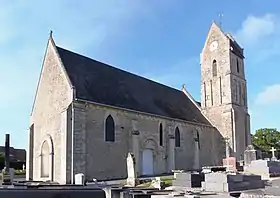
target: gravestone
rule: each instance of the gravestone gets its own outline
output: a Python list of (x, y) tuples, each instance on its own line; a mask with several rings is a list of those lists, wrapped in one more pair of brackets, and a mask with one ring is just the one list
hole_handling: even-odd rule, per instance
[(224, 158), (223, 161), (223, 166), (226, 167), (227, 167), (227, 171), (230, 171), (235, 172), (236, 170), (236, 158), (234, 157), (226, 157), (228, 158)]
[(267, 180), (271, 177), (269, 176), (279, 176), (280, 174), (280, 162), (276, 161), (258, 160), (253, 160), (248, 166), (244, 167), (244, 172), (246, 173), (258, 175), (262, 175), (261, 176), (263, 180)]
[(85, 183), (85, 178), (83, 173), (77, 173), (79, 174), (75, 174), (75, 184), (78, 185), (84, 185)]
[(152, 181), (151, 186), (154, 188), (156, 188), (160, 190), (164, 189), (165, 185), (165, 184), (162, 180), (161, 182), (161, 178), (159, 177), (157, 177)]
[(251, 161), (251, 162), (248, 166), (244, 167), (244, 172), (247, 173), (252, 174), (259, 175), (261, 176), (263, 180), (268, 180), (270, 177), (269, 172), (269, 168), (267, 162), (269, 161), (263, 160), (253, 160), (255, 161)]
[(135, 187), (136, 185), (136, 181), (137, 177), (136, 179), (135, 163), (135, 159), (133, 153), (128, 153), (127, 160), (127, 171), (128, 175), (127, 180), (127, 186), (130, 186)]
[(33, 189), (20, 189), (16, 188), (4, 189), (0, 189), (0, 197), (3, 198), (106, 198), (106, 196), (104, 190), (97, 188), (87, 188), (89, 189), (81, 188), (67, 187), (59, 186), (53, 187), (49, 186), (51, 187), (40, 187)]
[(184, 172), (184, 170), (172, 170), (174, 179), (176, 179), (177, 174), (180, 173)]
[(245, 166), (251, 164), (252, 161), (256, 160), (256, 151), (253, 146), (254, 145), (249, 145), (244, 152), (244, 164)]
[(234, 174), (230, 174), (218, 172), (213, 173), (205, 174), (205, 182), (202, 182), (203, 190), (213, 192), (228, 192), (239, 191), (255, 189), (263, 188), (265, 187), (264, 183), (265, 182), (261, 180), (261, 176), (257, 175), (252, 175)]
[(177, 173), (176, 179), (174, 180), (173, 180), (172, 184), (174, 188), (177, 191), (183, 191), (188, 190), (192, 188), (200, 188), (201, 186), (201, 182), (204, 181), (204, 174), (198, 173), (184, 172), (182, 173)]
[(275, 156), (275, 151), (277, 151), (273, 146), (270, 151), (272, 152), (272, 156), (271, 160), (274, 161), (278, 160), (277, 159)]

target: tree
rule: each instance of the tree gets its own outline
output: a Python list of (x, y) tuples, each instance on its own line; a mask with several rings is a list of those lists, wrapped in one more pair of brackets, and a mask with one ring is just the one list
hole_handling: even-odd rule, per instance
[(276, 150), (280, 151), (280, 132), (276, 130), (278, 129), (272, 128), (262, 128), (255, 131), (257, 132), (253, 135), (252, 140), (253, 144), (258, 147), (263, 151), (266, 152), (270, 152), (270, 150), (273, 146)]

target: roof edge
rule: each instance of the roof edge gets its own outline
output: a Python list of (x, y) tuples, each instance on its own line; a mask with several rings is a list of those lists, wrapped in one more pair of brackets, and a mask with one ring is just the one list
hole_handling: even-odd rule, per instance
[(75, 88), (73, 85), (73, 84), (70, 79), (68, 73), (67, 73), (64, 65), (59, 53), (58, 54), (57, 45), (56, 46), (55, 42), (52, 36), (52, 32), (51, 30), (50, 38), (50, 42), (51, 42), (53, 46), (58, 59), (62, 68), (63, 72), (64, 73), (66, 78), (68, 82), (70, 87), (71, 87), (71, 89)]
[(214, 126), (210, 119), (208, 119), (208, 117), (203, 113), (201, 108), (190, 94), (186, 89), (184, 83), (182, 86), (182, 91), (191, 101), (198, 109), (204, 118), (210, 123), (213, 128), (215, 125)]
[(54, 40), (52, 35), (53, 33), (52, 29), (49, 34), (49, 36), (46, 47), (43, 59), (39, 76), (35, 93), (35, 95), (32, 106), (30, 114), (31, 117), (33, 114), (35, 103), (37, 97), (40, 81), (41, 83), (42, 71), (43, 73), (44, 64), (45, 62), (48, 49), (50, 46), (50, 44), (53, 48), (62, 68), (64, 74), (68, 82), (70, 87), (73, 91), (73, 100), (76, 96), (76, 93), (75, 88), (70, 80), (70, 79), (66, 71), (62, 61), (59, 54), (57, 50), (57, 47)]
[(36, 88), (35, 95), (33, 101), (32, 107), (31, 109), (30, 116), (34, 115), (33, 114), (34, 106), (35, 106), (35, 102), (37, 97), (39, 85), (41, 81), (42, 72), (43, 70), (44, 64), (46, 57), (47, 51), (49, 47), (51, 38), (52, 38), (52, 31), (50, 31), (49, 37), (47, 43), (45, 50), (45, 51), (42, 63), (41, 68), (39, 75), (39, 79), (38, 79)]
[(175, 120), (177, 121), (186, 123), (195, 125), (199, 125), (207, 127), (216, 128), (209, 122), (211, 124), (205, 124), (198, 122), (194, 122), (180, 119), (176, 118), (168, 117), (155, 114), (139, 111), (125, 108), (109, 105), (95, 102), (83, 99), (77, 98), (76, 97), (74, 101), (86, 103), (102, 106), (110, 108), (122, 110), (130, 112), (137, 113), (149, 116), (157, 117), (159, 118), (171, 120)]
[(208, 32), (204, 43), (202, 48), (201, 53), (202, 53), (204, 52), (207, 45), (207, 41), (210, 39), (211, 31), (213, 28), (217, 28), (222, 34), (222, 35), (226, 37), (225, 33), (223, 31), (219, 25), (214, 21), (216, 20), (212, 20), (212, 22), (208, 30)]
[(197, 103), (196, 101), (185, 88), (185, 84), (183, 84), (182, 87), (182, 91), (191, 101), (201, 112), (201, 109)]

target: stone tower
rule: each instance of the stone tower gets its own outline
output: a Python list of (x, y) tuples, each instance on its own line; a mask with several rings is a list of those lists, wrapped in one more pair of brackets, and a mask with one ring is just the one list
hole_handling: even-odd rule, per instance
[(243, 50), (233, 38), (230, 34), (225, 34), (215, 22), (213, 22), (207, 37), (204, 47), (202, 51), (200, 60), (201, 68), (201, 105), (202, 111), (217, 129), (219, 130), (223, 137), (227, 139), (230, 150), (230, 156), (234, 156), (239, 160), (243, 159), (243, 154), (246, 147), (251, 142), (250, 137), (250, 117), (248, 113), (247, 98), (247, 89), (244, 66), (244, 59)]

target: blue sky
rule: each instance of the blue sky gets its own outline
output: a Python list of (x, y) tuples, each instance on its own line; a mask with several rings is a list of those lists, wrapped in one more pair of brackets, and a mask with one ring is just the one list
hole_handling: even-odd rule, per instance
[(53, 30), (54, 39), (58, 45), (126, 70), (138, 74), (179, 89), (185, 83), (187, 89), (196, 99), (200, 101), (200, 76), (199, 55), (201, 51), (211, 24), (212, 20), (219, 20), (218, 14), (223, 12), (222, 26), (224, 31), (232, 33), (245, 49), (246, 62), (245, 63), (248, 86), (249, 106), (249, 111), (251, 115), (251, 132), (262, 127), (272, 127), (280, 129), (278, 114), (280, 110), (280, 60), (276, 58), (280, 56), (280, 1), (276, 0), (265, 1), (245, 0), (237, 0), (233, 2), (221, 0), (208, 1), (202, 0), (134, 0), (99, 0), (85, 1), (59, 0), (37, 1), (33, 0), (19, 1), (0, 0), (0, 94), (0, 145), (4, 143), (4, 133), (11, 133), (11, 144), (16, 147), (27, 148), (29, 117), (48, 37), (49, 31)]

